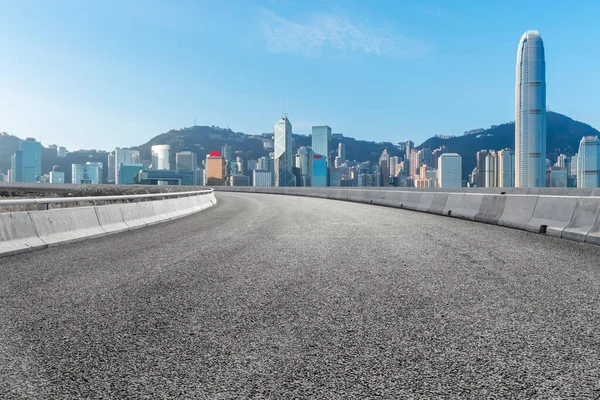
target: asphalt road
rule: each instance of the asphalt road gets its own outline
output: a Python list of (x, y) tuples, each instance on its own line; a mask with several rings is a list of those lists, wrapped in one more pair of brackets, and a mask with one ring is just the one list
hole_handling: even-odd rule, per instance
[(194, 216), (131, 232), (0, 259), (0, 399), (135, 398), (191, 398), (206, 399), (253, 398), (539, 398), (600, 398), (600, 247), (505, 228), (396, 209), (328, 200), (284, 196), (218, 193), (219, 205)]

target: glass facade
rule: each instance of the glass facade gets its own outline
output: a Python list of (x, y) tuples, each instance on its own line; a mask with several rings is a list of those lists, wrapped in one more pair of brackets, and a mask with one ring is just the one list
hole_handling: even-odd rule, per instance
[(515, 110), (515, 187), (544, 187), (546, 183), (546, 92), (545, 69), (545, 56), (543, 42), (538, 31), (528, 31), (523, 34), (518, 47), (516, 71)]
[(99, 184), (100, 170), (98, 165), (90, 165), (72, 164), (72, 184)]
[(331, 128), (328, 126), (312, 126), (312, 139), (311, 144), (312, 150), (315, 154), (319, 154), (325, 157), (327, 167), (332, 167), (331, 159)]
[(296, 186), (296, 178), (292, 171), (293, 164), (292, 161), (292, 126), (286, 114), (274, 126), (275, 160), (274, 159), (275, 185), (281, 187)]
[(327, 186), (327, 167), (326, 160), (325, 156), (318, 154), (314, 154), (312, 161), (311, 186)]
[(580, 142), (577, 163), (577, 188), (595, 188), (599, 187), (599, 181), (600, 177), (599, 170), (599, 150), (600, 142), (597, 136), (590, 136), (582, 138)]

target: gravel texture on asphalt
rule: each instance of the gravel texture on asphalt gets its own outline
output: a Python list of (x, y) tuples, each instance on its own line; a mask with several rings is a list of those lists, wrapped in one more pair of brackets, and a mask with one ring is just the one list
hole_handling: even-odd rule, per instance
[(499, 227), (397, 209), (328, 200), (289, 196), (217, 193), (218, 205), (193, 216), (135, 231), (0, 259), (0, 399), (196, 398), (201, 399), (266, 398), (417, 398), (525, 398), (600, 398), (600, 247)]

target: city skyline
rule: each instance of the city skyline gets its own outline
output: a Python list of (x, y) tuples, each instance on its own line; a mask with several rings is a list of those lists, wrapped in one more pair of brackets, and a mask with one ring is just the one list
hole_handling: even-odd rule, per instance
[[(598, 57), (585, 49), (593, 48), (597, 28), (592, 16), (600, 10), (600, 5), (590, 2), (574, 7), (563, 3), (549, 8), (536, 1), (520, 3), (517, 15), (513, 11), (517, 1), (485, 6), (472, 1), (454, 2), (452, 7), (415, 3), (379, 2), (375, 7), (355, 2), (305, 2), (295, 5), (269, 1), (239, 2), (225, 10), (216, 5), (173, 3), (140, 7), (136, 0), (116, 8), (111, 2), (74, 6), (62, 1), (51, 4), (39, 3), (33, 13), (31, 4), (17, 2), (0, 5), (1, 14), (10, 16), (1, 29), (0, 50), (5, 57), (0, 83), (4, 98), (0, 100), (0, 130), (22, 137), (42, 138), (42, 143), (60, 143), (70, 149), (128, 147), (177, 126), (190, 126), (195, 119), (202, 124), (223, 126), (251, 134), (268, 131), (272, 115), (286, 99), (297, 133), (308, 134), (311, 126), (329, 124), (349, 136), (365, 140), (396, 142), (410, 138), (418, 143), (435, 134), (459, 134), (466, 130), (513, 120), (512, 95), (514, 44), (525, 29), (539, 28), (549, 46), (547, 54), (550, 108), (600, 127), (599, 102), (600, 83), (585, 78), (594, 72)], [(313, 95), (317, 88), (339, 99), (334, 102)], [(227, 62), (232, 53), (239, 57), (236, 63)], [(263, 88), (277, 86), (286, 90), (267, 91)], [(436, 118), (427, 118), (431, 109), (436, 109)]]

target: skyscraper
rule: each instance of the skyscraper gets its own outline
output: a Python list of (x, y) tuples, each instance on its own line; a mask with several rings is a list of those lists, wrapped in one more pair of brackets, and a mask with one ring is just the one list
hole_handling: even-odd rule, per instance
[(510, 149), (503, 149), (498, 152), (498, 187), (514, 187), (514, 152)]
[(476, 183), (478, 187), (485, 187), (486, 179), (486, 159), (488, 152), (485, 150), (481, 150), (476, 153), (476, 160), (477, 176)]
[(315, 154), (319, 154), (325, 157), (326, 164), (328, 168), (332, 167), (331, 152), (331, 128), (328, 126), (312, 126), (312, 137), (311, 144), (312, 150)]
[(485, 187), (497, 187), (497, 155), (495, 151), (491, 151), (486, 155), (485, 164)]
[(587, 136), (582, 138), (580, 142), (577, 163), (577, 188), (595, 188), (599, 187), (600, 172), (599, 167), (600, 156), (599, 152), (600, 146), (600, 142), (597, 136)]
[(340, 165), (344, 163), (346, 160), (346, 146), (344, 143), (340, 142), (338, 145), (338, 157), (340, 157)]
[(462, 159), (460, 155), (455, 153), (443, 153), (438, 159), (437, 179), (439, 187), (446, 188), (448, 187), (455, 188), (462, 186)]
[(384, 149), (381, 155), (379, 160), (379, 164), (381, 172), (381, 178), (382, 186), (389, 186), (390, 168), (390, 157), (387, 151), (387, 149)]
[(224, 144), (221, 148), (221, 153), (224, 158), (226, 163), (232, 159), (232, 147), (228, 144)]
[(220, 152), (211, 152), (206, 158), (206, 186), (225, 186), (225, 180), (226, 176), (225, 171), (225, 160)]
[(539, 32), (530, 29), (522, 35), (518, 48), (516, 69), (515, 112), (515, 187), (545, 187), (546, 177), (546, 94), (544, 46)]
[(275, 157), (274, 163), (275, 175), (275, 186), (281, 187), (296, 186), (296, 179), (292, 171), (292, 126), (286, 114), (275, 124), (274, 129)]

